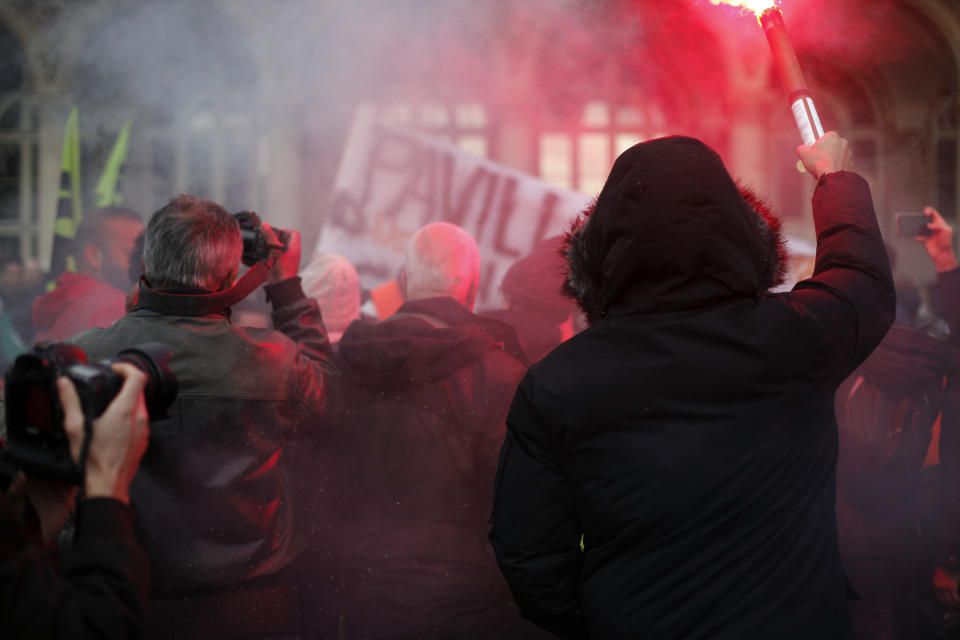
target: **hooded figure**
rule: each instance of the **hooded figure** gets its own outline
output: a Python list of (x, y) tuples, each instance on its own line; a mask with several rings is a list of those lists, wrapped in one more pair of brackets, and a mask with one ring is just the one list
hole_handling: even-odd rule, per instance
[(844, 638), (850, 630), (845, 584), (840, 565), (834, 512), (837, 435), (832, 396), (839, 383), (875, 348), (894, 317), (893, 283), (866, 181), (842, 170), (845, 142), (830, 134), (805, 152), (833, 162), (807, 168), (820, 179), (813, 201), (819, 242), (815, 275), (784, 294), (766, 293), (780, 279), (780, 240), (755, 197), (744, 198), (716, 153), (694, 138), (670, 137), (636, 145), (619, 156), (590, 216), (575, 223), (568, 240), (568, 289), (593, 325), (558, 347), (524, 376), (510, 410), (497, 475), (490, 539), (522, 615), (566, 638)]

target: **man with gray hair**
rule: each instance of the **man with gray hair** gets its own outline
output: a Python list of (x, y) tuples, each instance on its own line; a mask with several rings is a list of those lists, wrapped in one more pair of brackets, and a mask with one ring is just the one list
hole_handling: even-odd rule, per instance
[(483, 539), (492, 499), (493, 476), (509, 398), (526, 368), (526, 357), (511, 326), (471, 313), (479, 282), (480, 258), (476, 242), (464, 229), (442, 221), (425, 226), (411, 238), (400, 280), (406, 301), (397, 313), (379, 324), (353, 323), (339, 341), (344, 393), (344, 420), (330, 455), (344, 467), (344, 486), (336, 492), (339, 497), (329, 538), (340, 543), (329, 555), (342, 561), (342, 599), (347, 637), (502, 638), (527, 625), (519, 618)]
[[(92, 330), (74, 338), (92, 360), (113, 356), (118, 350), (151, 340), (165, 343), (173, 350), (170, 365), (179, 380), (179, 394), (167, 418), (151, 424), (151, 445), (130, 490), (136, 523), (144, 535), (153, 570), (152, 637), (191, 638), (213, 634), (231, 638), (292, 636), (297, 622), (296, 600), (289, 584), (290, 570), (302, 547), (294, 526), (283, 445), (300, 430), (316, 428), (326, 418), (327, 374), (333, 370), (329, 343), (315, 302), (304, 297), (297, 274), (300, 258), (300, 234), (291, 230), (287, 250), (275, 249), (267, 262), (256, 264), (235, 286), (243, 245), (237, 220), (217, 204), (181, 195), (151, 216), (144, 239), (144, 270), (136, 306), (110, 328)], [(274, 330), (236, 327), (230, 323), (230, 305), (259, 285), (258, 276), (267, 276), (266, 294), (272, 305)], [(274, 231), (265, 224), (261, 228), (267, 245), (281, 246)]]

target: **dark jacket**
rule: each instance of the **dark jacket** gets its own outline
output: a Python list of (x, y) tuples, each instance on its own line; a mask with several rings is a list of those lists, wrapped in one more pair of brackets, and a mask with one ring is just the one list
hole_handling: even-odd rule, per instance
[(492, 501), (492, 482), (508, 404), (525, 368), (525, 359), (512, 327), (473, 314), (451, 298), (433, 298), (404, 304), (395, 315), (376, 325), (354, 322), (339, 341), (345, 404), (342, 441), (336, 449), (346, 483), (339, 498), (333, 537), (344, 545), (336, 555), (343, 563), (348, 636), (364, 638), (445, 638), (500, 637), (504, 620), (520, 622), (484, 537), (485, 526)]
[(77, 514), (75, 538), (56, 558), (42, 547), (27, 539), (10, 504), (0, 497), (0, 616), (3, 638), (22, 638), (79, 640), (90, 638), (132, 639), (142, 637), (149, 604), (150, 575), (147, 553), (135, 538), (130, 508), (107, 497), (82, 501)]
[(872, 355), (838, 388), (835, 401), (840, 443), (838, 470), (838, 517), (840, 545), (843, 553), (898, 555), (912, 553), (918, 524), (929, 506), (921, 497), (928, 483), (922, 474), (925, 465), (933, 466), (928, 458), (934, 426), (946, 403), (944, 381), (955, 357), (952, 347), (912, 327), (894, 325)]
[(539, 361), (562, 342), (562, 333), (558, 325), (552, 322), (550, 318), (529, 309), (520, 310), (511, 308), (487, 311), (480, 314), (485, 317), (497, 320), (510, 325), (515, 329), (525, 352), (532, 363)]
[(109, 328), (89, 331), (73, 339), (94, 360), (114, 356), (120, 349), (148, 341), (165, 343), (173, 350), (170, 365), (179, 382), (179, 393), (166, 419), (151, 422), (150, 444), (130, 490), (132, 504), (152, 562), (155, 598), (167, 594), (232, 587), (278, 574), (291, 564), (301, 548), (292, 516), (283, 445), (301, 429), (321, 429), (327, 403), (328, 373), (332, 368), (330, 348), (315, 301), (305, 298), (297, 277), (266, 287), (273, 306), (274, 330), (236, 327), (229, 322), (227, 313), (209, 312), (199, 315), (169, 315), (160, 301), (141, 285), (139, 306)]
[(519, 387), (507, 420), (508, 434), (500, 454), (491, 541), (523, 615), (561, 636), (572, 638), (839, 638), (850, 632), (834, 515), (837, 434), (832, 402), (835, 388), (878, 344), (894, 316), (893, 282), (865, 180), (848, 172), (829, 173), (820, 180), (812, 203), (819, 241), (815, 275), (786, 294), (766, 295), (763, 275), (769, 268), (765, 234), (714, 152), (690, 138), (667, 138), (631, 148), (618, 159), (587, 225), (597, 323), (560, 346), (529, 371)]
[(66, 271), (56, 279), (56, 289), (36, 299), (33, 305), (32, 321), (36, 332), (35, 341), (63, 341), (83, 331), (97, 327), (107, 327), (125, 314), (126, 293), (90, 276)]

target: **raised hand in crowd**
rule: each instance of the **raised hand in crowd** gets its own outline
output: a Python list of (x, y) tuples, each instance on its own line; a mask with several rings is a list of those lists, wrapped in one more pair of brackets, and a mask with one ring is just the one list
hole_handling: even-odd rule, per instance
[(922, 243), (933, 261), (938, 273), (949, 271), (957, 268), (958, 264), (953, 248), (953, 229), (934, 207), (928, 206), (924, 208), (924, 213), (930, 220), (926, 227), (933, 233), (929, 235), (922, 235), (915, 238), (918, 243)]
[[(270, 283), (274, 283), (297, 276), (302, 253), (300, 232), (296, 230), (284, 230), (287, 235), (287, 246), (286, 250), (274, 248), (271, 252), (271, 257), (274, 261), (270, 276)], [(268, 223), (262, 222), (261, 231), (266, 243), (275, 247), (283, 246), (277, 233)]]

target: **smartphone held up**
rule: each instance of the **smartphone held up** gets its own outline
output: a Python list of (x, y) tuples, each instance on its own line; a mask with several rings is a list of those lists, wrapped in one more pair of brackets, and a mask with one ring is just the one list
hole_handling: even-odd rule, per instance
[(897, 237), (906, 238), (913, 238), (932, 235), (934, 233), (926, 226), (934, 220), (921, 212), (897, 212), (895, 215)]

